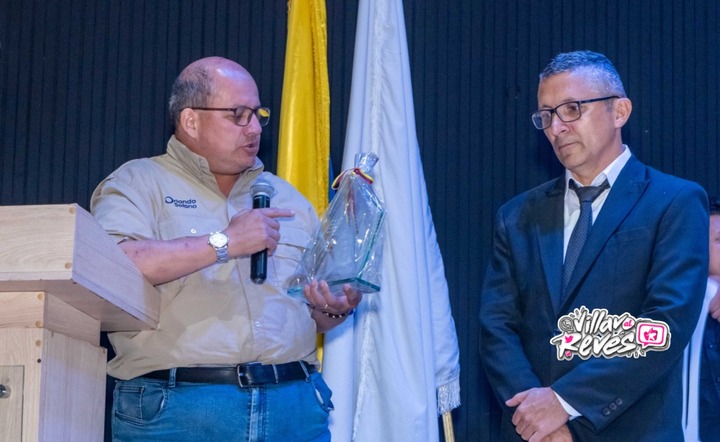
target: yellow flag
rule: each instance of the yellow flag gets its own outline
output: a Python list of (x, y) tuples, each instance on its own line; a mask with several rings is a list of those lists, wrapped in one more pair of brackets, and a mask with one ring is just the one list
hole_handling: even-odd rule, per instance
[(293, 184), (313, 205), (320, 216), (328, 206), (329, 170), (329, 143), (330, 137), (329, 114), (330, 100), (327, 61), (326, 0), (289, 0), (288, 28), (280, 121), (278, 160), (277, 169), (278, 175)]
[[(329, 151), (330, 129), (329, 117), (330, 97), (327, 64), (326, 0), (289, 0), (288, 26), (280, 124), (277, 174), (291, 183), (313, 204), (318, 215), (322, 215), (328, 204), (329, 174)], [(322, 362), (323, 350), (323, 335), (318, 335), (318, 359)]]

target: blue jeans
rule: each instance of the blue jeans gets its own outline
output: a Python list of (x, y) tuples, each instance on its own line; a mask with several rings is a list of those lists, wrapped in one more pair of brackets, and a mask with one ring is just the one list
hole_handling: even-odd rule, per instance
[(331, 437), (328, 427), (329, 412), (333, 409), (330, 390), (319, 373), (313, 373), (308, 380), (293, 381), (250, 388), (242, 388), (237, 385), (223, 384), (203, 384), (175, 382), (173, 369), (169, 381), (141, 378), (117, 382), (113, 394), (112, 423), (113, 441), (277, 441), (330, 441)]

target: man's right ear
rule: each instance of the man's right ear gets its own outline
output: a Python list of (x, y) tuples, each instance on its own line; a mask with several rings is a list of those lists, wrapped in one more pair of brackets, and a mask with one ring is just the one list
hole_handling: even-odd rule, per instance
[(181, 111), (179, 118), (179, 128), (189, 136), (195, 138), (197, 134), (198, 115), (192, 108), (186, 108)]

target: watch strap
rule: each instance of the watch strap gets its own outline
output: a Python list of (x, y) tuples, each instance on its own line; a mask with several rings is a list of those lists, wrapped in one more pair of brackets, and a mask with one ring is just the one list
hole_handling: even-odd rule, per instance
[(221, 247), (214, 247), (217, 257), (217, 262), (224, 263), (228, 262), (229, 257), (228, 254), (228, 249), (226, 244), (225, 246)]

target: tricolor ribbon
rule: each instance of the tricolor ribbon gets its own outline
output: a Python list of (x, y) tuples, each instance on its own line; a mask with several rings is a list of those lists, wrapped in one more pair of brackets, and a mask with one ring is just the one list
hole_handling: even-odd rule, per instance
[(370, 184), (374, 183), (373, 182), (373, 178), (369, 175), (361, 170), (361, 169), (356, 167), (356, 168), (346, 170), (336, 177), (332, 184), (332, 189), (337, 190), (339, 187), (341, 181), (345, 174), (349, 172), (354, 173), (360, 176), (364, 179)]

